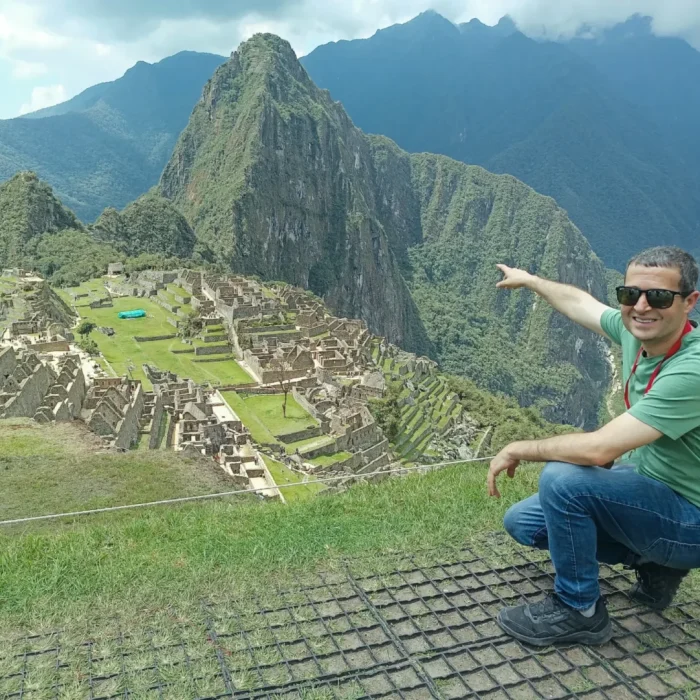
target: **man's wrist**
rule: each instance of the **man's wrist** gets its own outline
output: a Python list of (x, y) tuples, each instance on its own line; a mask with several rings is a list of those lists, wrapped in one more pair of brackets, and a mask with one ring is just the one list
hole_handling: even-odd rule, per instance
[(526, 284), (526, 288), (534, 292), (539, 293), (539, 289), (542, 279), (536, 275), (530, 274), (529, 278)]
[(509, 459), (521, 459), (518, 448), (522, 446), (523, 442), (514, 442), (505, 446), (501, 451), (501, 455)]

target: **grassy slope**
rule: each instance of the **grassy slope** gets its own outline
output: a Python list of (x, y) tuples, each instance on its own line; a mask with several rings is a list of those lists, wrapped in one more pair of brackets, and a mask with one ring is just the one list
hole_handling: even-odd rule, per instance
[(142, 626), (142, 616), (171, 606), (179, 612), (195, 608), (199, 600), (224, 591), (233, 597), (278, 584), (285, 586), (312, 571), (333, 569), (346, 558), (362, 558), (371, 570), (387, 553), (460, 546), (498, 528), (507, 505), (530, 494), (536, 488), (537, 468), (523, 466), (514, 481), (502, 480), (503, 500), (488, 499), (485, 494), (486, 465), (465, 465), (373, 485), (353, 487), (349, 492), (330, 498), (316, 498), (287, 505), (250, 502), (215, 502), (154, 509), (122, 515), (95, 516), (71, 526), (56, 526), (38, 533), (10, 537), (0, 531), (0, 624), (5, 638), (22, 625), (37, 629), (60, 624), (76, 625), (88, 619), (93, 629), (109, 622), (95, 622), (118, 613), (126, 625)]
[[(304, 484), (304, 476), (292, 471), (279, 462), (265, 455), (264, 459), (270, 472), (278, 486), (284, 486), (288, 484)], [(316, 495), (321, 491), (325, 490), (325, 486), (321, 484), (305, 484), (302, 486), (281, 489), (285, 499), (289, 503), (297, 502), (301, 500), (305, 500)]]
[(58, 526), (24, 535), (0, 533), (0, 628), (10, 630), (22, 620), (29, 624), (56, 624), (90, 615), (93, 620), (116, 611), (134, 621), (145, 607), (186, 606), (213, 592), (227, 590), (233, 594), (274, 581), (282, 583), (314, 569), (332, 567), (345, 557), (380, 556), (386, 552), (459, 545), (484, 532), (498, 529), (506, 505), (528, 494), (535, 488), (536, 470), (523, 468), (520, 478), (503, 486), (504, 500), (488, 500), (485, 494), (485, 466), (466, 465), (426, 475), (393, 480), (381, 484), (356, 487), (338, 497), (313, 499), (289, 504), (227, 503), (215, 502), (154, 509), (120, 515), (91, 516), (72, 526)]
[(42, 425), (27, 420), (0, 420), (0, 520), (156, 500), (167, 498), (224, 491), (231, 488), (213, 463), (182, 458), (172, 453), (137, 451), (126, 453), (108, 452), (100, 440), (79, 423)]

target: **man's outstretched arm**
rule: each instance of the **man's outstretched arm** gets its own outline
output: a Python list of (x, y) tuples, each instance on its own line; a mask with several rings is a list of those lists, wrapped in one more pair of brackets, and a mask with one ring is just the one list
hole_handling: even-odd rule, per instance
[(660, 431), (642, 422), (628, 413), (624, 413), (596, 431), (588, 433), (573, 433), (540, 440), (521, 441), (508, 444), (491, 462), (488, 477), (489, 496), (501, 497), (496, 485), (496, 477), (505, 470), (512, 479), (520, 461), (532, 461), (537, 462), (558, 461), (567, 462), (584, 466), (601, 466), (609, 463), (631, 450), (653, 442), (663, 435)]
[(586, 292), (573, 286), (541, 278), (526, 271), (500, 264), (498, 268), (504, 275), (504, 279), (497, 283), (497, 288), (515, 289), (524, 287), (536, 293), (555, 309), (573, 321), (601, 335), (605, 335), (601, 325), (601, 318), (603, 314), (609, 307), (602, 303)]

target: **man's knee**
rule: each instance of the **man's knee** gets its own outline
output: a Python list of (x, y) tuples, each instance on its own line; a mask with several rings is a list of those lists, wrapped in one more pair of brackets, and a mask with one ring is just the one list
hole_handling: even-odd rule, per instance
[(548, 462), (540, 474), (539, 483), (539, 491), (541, 499), (546, 500), (560, 496), (570, 496), (573, 490), (580, 491), (591, 478), (595, 476), (594, 472), (591, 468), (564, 462)]
[(515, 504), (509, 508), (504, 517), (504, 527), (508, 534), (516, 541), (521, 544), (528, 546), (537, 546), (538, 534), (544, 531), (545, 527), (543, 515), (539, 506), (539, 502), (535, 497), (531, 497)]

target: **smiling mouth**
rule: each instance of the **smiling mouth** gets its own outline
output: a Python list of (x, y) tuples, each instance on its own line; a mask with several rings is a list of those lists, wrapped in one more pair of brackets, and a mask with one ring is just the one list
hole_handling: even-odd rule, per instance
[(656, 319), (642, 318), (634, 316), (633, 315), (633, 320), (637, 323), (641, 325), (650, 325), (656, 322), (658, 320)]

